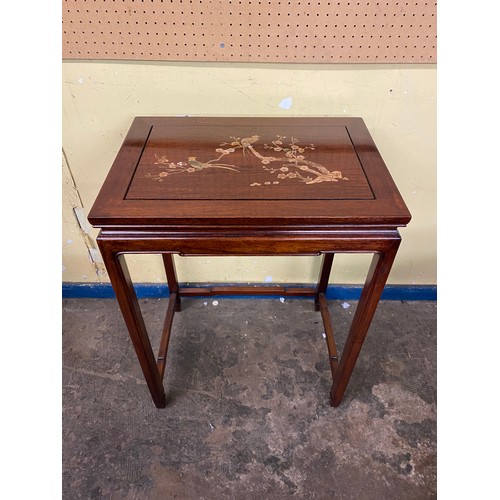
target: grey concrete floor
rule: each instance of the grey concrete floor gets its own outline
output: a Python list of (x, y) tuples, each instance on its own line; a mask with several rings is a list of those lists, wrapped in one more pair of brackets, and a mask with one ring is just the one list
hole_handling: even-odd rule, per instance
[[(115, 299), (63, 299), (63, 499), (69, 499), (337, 499), (427, 499), (436, 497), (436, 302), (381, 301), (341, 406), (330, 408), (328, 397), (331, 381), (321, 317), (308, 299), (183, 299), (183, 310), (175, 315), (164, 381), (169, 405), (164, 410), (154, 408)], [(165, 299), (141, 299), (140, 304), (156, 351), (166, 308)], [(356, 305), (356, 301), (332, 301), (329, 305), (334, 323), (337, 344), (341, 351)]]

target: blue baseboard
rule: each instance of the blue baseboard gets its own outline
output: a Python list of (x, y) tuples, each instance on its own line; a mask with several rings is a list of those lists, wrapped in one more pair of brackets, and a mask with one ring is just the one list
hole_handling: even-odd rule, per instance
[[(382, 294), (382, 300), (396, 300), (413, 301), (418, 300), (437, 301), (437, 286), (433, 285), (386, 285)], [(115, 298), (115, 294), (110, 284), (90, 283), (77, 283), (67, 282), (62, 284), (62, 298), (90, 298), (94, 299)], [(327, 287), (326, 299), (335, 300), (358, 300), (361, 294), (362, 286), (354, 285), (331, 285)], [(167, 297), (169, 293), (168, 288), (166, 284), (139, 283), (133, 285), (138, 298), (156, 298)], [(272, 298), (272, 296), (256, 296), (252, 298)], [(216, 284), (210, 284), (209, 286), (216, 286)], [(250, 298), (248, 295), (243, 298)], [(299, 285), (289, 285), (294, 287)], [(238, 298), (234, 296), (230, 298)]]

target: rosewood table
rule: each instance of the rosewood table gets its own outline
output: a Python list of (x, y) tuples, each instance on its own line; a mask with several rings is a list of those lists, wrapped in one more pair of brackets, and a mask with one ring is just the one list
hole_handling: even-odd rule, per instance
[[(89, 214), (89, 222), (101, 230), (97, 240), (107, 270), (154, 403), (159, 409), (166, 406), (163, 378), (174, 312), (181, 310), (181, 297), (225, 294), (310, 296), (322, 317), (333, 382), (330, 395), (331, 405), (338, 406), (342, 399), (400, 244), (398, 228), (407, 224), (411, 216), (386, 166), (361, 118), (286, 118), (136, 117)], [(182, 287), (177, 280), (173, 254), (184, 256), (216, 255), (220, 256), (323, 255), (322, 267), (317, 285), (309, 288), (250, 286), (206, 287)], [(342, 353), (339, 358), (325, 296), (334, 253), (373, 253), (373, 258)], [(154, 355), (124, 257), (132, 253), (162, 254), (170, 295), (158, 355)]]

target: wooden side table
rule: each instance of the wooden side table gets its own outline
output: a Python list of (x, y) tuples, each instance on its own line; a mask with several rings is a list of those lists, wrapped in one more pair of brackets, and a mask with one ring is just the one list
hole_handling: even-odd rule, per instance
[[(330, 398), (333, 407), (340, 404), (400, 244), (398, 227), (407, 225), (411, 216), (361, 118), (276, 118), (136, 117), (89, 214), (89, 222), (100, 229), (98, 244), (132, 341), (155, 405), (160, 409), (166, 406), (163, 378), (174, 312), (181, 310), (181, 297), (226, 294), (279, 294), (285, 296), (311, 296), (323, 319), (333, 381)], [(180, 287), (176, 275), (172, 254), (195, 256), (206, 255), (323, 255), (322, 267), (317, 286), (312, 288), (239, 287)], [(342, 354), (339, 360), (325, 295), (334, 256), (338, 252), (373, 253), (373, 258)], [(162, 254), (170, 295), (158, 356), (154, 355), (124, 258), (129, 253)]]

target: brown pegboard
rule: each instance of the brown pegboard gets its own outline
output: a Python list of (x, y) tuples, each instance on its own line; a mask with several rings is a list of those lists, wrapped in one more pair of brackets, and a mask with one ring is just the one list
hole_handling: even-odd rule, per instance
[(63, 0), (63, 59), (198, 61), (340, 63), (436, 63), (436, 2), (406, 1), (364, 2), (347, 1), (219, 0)]

